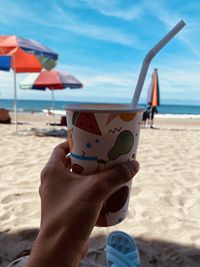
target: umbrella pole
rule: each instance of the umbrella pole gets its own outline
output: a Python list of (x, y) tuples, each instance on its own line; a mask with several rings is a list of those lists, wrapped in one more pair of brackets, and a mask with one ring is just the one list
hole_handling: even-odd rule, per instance
[(52, 104), (53, 118), (53, 123), (55, 123), (55, 119), (54, 108), (54, 91), (55, 90), (51, 89), (52, 99)]
[(17, 93), (16, 78), (16, 58), (15, 53), (13, 58), (14, 60), (14, 114), (15, 128), (16, 133), (17, 131)]

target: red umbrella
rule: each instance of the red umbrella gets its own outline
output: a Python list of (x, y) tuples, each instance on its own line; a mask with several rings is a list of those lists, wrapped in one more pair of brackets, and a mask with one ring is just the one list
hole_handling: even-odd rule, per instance
[(43, 71), (39, 74), (31, 74), (22, 81), (19, 85), (21, 89), (43, 90), (46, 90), (46, 88), (50, 89), (52, 93), (52, 97), (53, 111), (54, 109), (54, 90), (59, 90), (67, 88), (74, 89), (78, 89), (83, 87), (83, 84), (76, 78), (72, 75), (70, 74), (65, 71), (52, 70), (50, 71)]
[(51, 90), (57, 89), (72, 88), (70, 89), (82, 88), (83, 84), (76, 78), (72, 75), (65, 71), (53, 70), (49, 71), (43, 71), (38, 74), (31, 74), (23, 80), (20, 84), (21, 89), (34, 89), (45, 90), (47, 87)]

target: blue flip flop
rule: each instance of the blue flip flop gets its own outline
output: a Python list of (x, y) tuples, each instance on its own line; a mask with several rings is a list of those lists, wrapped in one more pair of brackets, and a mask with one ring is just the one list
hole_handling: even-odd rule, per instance
[(113, 231), (108, 237), (106, 246), (106, 250), (107, 266), (110, 267), (139, 267), (140, 265), (140, 258), (138, 249), (135, 240), (125, 233), (120, 231)]

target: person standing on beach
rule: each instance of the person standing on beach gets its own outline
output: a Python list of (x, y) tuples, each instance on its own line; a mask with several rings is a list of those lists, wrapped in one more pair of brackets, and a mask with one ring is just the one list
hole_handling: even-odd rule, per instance
[(155, 112), (157, 115), (158, 111), (156, 106), (152, 106), (154, 107), (151, 107), (150, 114), (150, 128), (154, 128), (154, 118)]
[(94, 227), (100, 212), (103, 203), (110, 194), (113, 188), (132, 179), (139, 170), (139, 164), (135, 160), (120, 164), (112, 168), (93, 175), (83, 176), (71, 172), (70, 158), (67, 156), (69, 153), (69, 144), (66, 142), (55, 148), (48, 162), (41, 173), (41, 184), (39, 189), (41, 200), (41, 227), (38, 235), (33, 245), (32, 250), (27, 262), (23, 267), (78, 267), (81, 259), (87, 254), (88, 240), (90, 235)]
[(143, 113), (142, 121), (145, 128), (148, 128), (149, 124), (150, 116), (150, 112), (151, 108), (149, 105)]

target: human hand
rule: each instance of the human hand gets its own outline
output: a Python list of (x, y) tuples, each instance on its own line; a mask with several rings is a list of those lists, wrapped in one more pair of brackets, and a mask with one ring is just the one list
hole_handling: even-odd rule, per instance
[(40, 188), (41, 204), (41, 227), (40, 232), (33, 247), (30, 259), (26, 267), (30, 267), (34, 266), (41, 267), (61, 267), (65, 266), (70, 267), (77, 267), (84, 252), (87, 241), (94, 227), (97, 220), (104, 201), (105, 201), (114, 187), (130, 180), (137, 173), (139, 166), (136, 160), (117, 165), (111, 169), (95, 174), (86, 176), (75, 174), (70, 171), (71, 166), (69, 157), (65, 157), (69, 152), (69, 146), (67, 141), (55, 148), (49, 160), (41, 174), (41, 184)]

